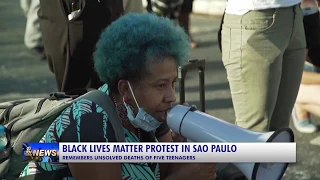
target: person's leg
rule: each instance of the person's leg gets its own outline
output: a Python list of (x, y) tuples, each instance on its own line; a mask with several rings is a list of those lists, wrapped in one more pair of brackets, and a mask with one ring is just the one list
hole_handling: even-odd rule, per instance
[(282, 61), (283, 53), (287, 47), (291, 38), (293, 22), (293, 13), (291, 8), (272, 9), (257, 11), (251, 11), (242, 16), (225, 14), (222, 32), (222, 57), (224, 65), (226, 69), (236, 116), (236, 124), (241, 127), (256, 131), (268, 131), (271, 118), (276, 105), (282, 72)]
[[(294, 121), (300, 121), (309, 120), (310, 116), (310, 113), (304, 108), (303, 107), (303, 103), (298, 103), (296, 102), (294, 106), (293, 112), (292, 113), (294, 125), (296, 125), (296, 122)], [(300, 91), (299, 92), (300, 94)], [(297, 117), (294, 117), (295, 116)], [(296, 118), (298, 119), (295, 119)]]
[(142, 2), (142, 0), (123, 0), (124, 10), (124, 14), (126, 14), (131, 12), (136, 13), (144, 13), (144, 8)]
[(183, 27), (189, 36), (191, 40), (191, 47), (194, 48), (198, 46), (198, 45), (194, 40), (191, 34), (190, 29), (190, 15), (192, 12), (193, 0), (184, 0), (184, 1), (181, 7), (181, 11), (178, 17), (179, 24)]
[(320, 93), (319, 95), (320, 89), (320, 85), (307, 85), (301, 84), (299, 90), (298, 96), (297, 97), (296, 102), (302, 104), (320, 104)]
[[(299, 108), (307, 112), (315, 115), (319, 117), (320, 117), (320, 94), (319, 96), (320, 89), (320, 85), (307, 85), (301, 84), (300, 87), (296, 102), (297, 105), (298, 103), (298, 108)], [(297, 115), (299, 119), (302, 119), (304, 117), (299, 113), (297, 111)]]
[(222, 52), (221, 37), (223, 22), (223, 18), (224, 20), (225, 11), (222, 16), (222, 18), (220, 23), (220, 27), (219, 28), (217, 38), (218, 36), (218, 42), (220, 51)]
[(305, 55), (306, 44), (305, 33), (303, 23), (303, 16), (301, 11), (300, 6), (296, 6), (293, 11), (294, 15), (294, 19), (290, 19), (293, 23), (293, 32), (289, 34), (291, 35), (291, 39), (287, 49), (286, 50), (283, 57), (282, 71), (280, 87), (278, 92), (276, 106), (271, 119), (270, 126), (269, 130), (273, 131), (278, 129), (282, 127), (288, 127), (289, 125), (291, 113), (297, 97), (302, 76), (304, 62), (306, 53)]
[(23, 12), (26, 17), (27, 17), (29, 9), (30, 9), (31, 1), (32, 0), (20, 0), (20, 5)]
[(26, 25), (24, 38), (24, 42), (26, 47), (34, 53), (32, 54), (39, 56), (40, 59), (43, 60), (45, 59), (45, 55), (43, 46), (41, 41), (41, 37), (40, 24), (38, 18), (34, 15), (39, 7), (39, 0), (20, 0), (20, 5), (23, 12), (27, 19)]
[(142, 3), (146, 3), (146, 8), (147, 12), (151, 13), (152, 11), (152, 9), (151, 0), (146, 0)]
[(45, 47), (49, 68), (50, 70), (55, 76), (57, 87), (57, 91), (62, 91), (62, 88), (69, 55), (68, 46), (68, 25), (66, 20), (67, 18), (65, 12), (67, 11), (62, 7), (65, 7), (63, 3), (65, 1), (56, 1), (40, 0), (40, 5), (41, 7), (39, 13), (40, 25), (42, 34), (44, 49)]
[(27, 14), (27, 21), (26, 26), (25, 37), (24, 38), (26, 47), (30, 49), (41, 48), (43, 48), (42, 41), (42, 35), (40, 29), (40, 24), (39, 19), (37, 13), (40, 7), (40, 3), (39, 0), (32, 0), (30, 5), (29, 10)]
[(189, 21), (190, 23), (189, 14), (188, 12), (181, 11), (178, 17), (178, 19), (180, 26), (184, 28), (187, 34), (190, 36)]
[(302, 133), (313, 133), (317, 131), (317, 127), (311, 122), (310, 115), (310, 111), (309, 113), (307, 109), (306, 111), (306, 107), (302, 106), (305, 104), (295, 103), (292, 113), (293, 124), (296, 129), (297, 130)]
[(320, 117), (320, 104), (302, 104), (302, 108), (308, 112), (318, 117)]
[(320, 85), (305, 85), (301, 84), (300, 87), (296, 102), (292, 113), (293, 123), (296, 129), (301, 132), (306, 133), (312, 133), (316, 131), (317, 127), (313, 125), (310, 119), (310, 113), (320, 117), (320, 97), (318, 94), (320, 90)]

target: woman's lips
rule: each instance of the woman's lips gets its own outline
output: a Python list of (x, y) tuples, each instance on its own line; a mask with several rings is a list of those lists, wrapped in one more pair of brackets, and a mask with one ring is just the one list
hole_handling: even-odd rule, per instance
[(167, 116), (167, 111), (164, 111), (163, 114), (162, 119), (165, 120), (166, 120)]
[(161, 111), (157, 111), (156, 114), (158, 118), (161, 118), (158, 120), (166, 120), (167, 116), (171, 109), (172, 108), (168, 108), (165, 110)]
[(159, 120), (166, 120), (168, 112), (167, 113), (167, 109), (166, 111), (161, 111), (157, 113), (159, 118), (161, 119)]

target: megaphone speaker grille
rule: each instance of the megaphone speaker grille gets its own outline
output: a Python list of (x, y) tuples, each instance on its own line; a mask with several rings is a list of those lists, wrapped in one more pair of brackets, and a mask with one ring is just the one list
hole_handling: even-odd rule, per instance
[[(252, 180), (280, 180), (284, 174), (288, 166), (288, 163), (255, 163), (252, 175)], [(267, 143), (270, 142), (294, 142), (294, 136), (293, 131), (289, 128), (281, 128), (277, 130), (268, 138)]]
[(269, 142), (294, 142), (294, 135), (293, 131), (289, 128), (281, 128), (277, 130), (269, 137), (270, 138), (266, 141)]
[(256, 163), (254, 167), (252, 180), (281, 180), (282, 177), (287, 168), (288, 164), (289, 163)]

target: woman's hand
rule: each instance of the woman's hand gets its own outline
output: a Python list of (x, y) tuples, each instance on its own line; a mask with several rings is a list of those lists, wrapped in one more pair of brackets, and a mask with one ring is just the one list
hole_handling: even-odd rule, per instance
[[(172, 131), (171, 130), (171, 134), (173, 142), (187, 142), (187, 139), (179, 134)], [(185, 102), (183, 105), (188, 106), (189, 106), (189, 104)], [(192, 106), (196, 109), (197, 109), (196, 105), (190, 105)]]
[(171, 134), (173, 142), (187, 142), (187, 139), (184, 137), (180, 135), (179, 134), (172, 131), (171, 130)]
[[(208, 180), (215, 180), (217, 176), (216, 173), (216, 164), (214, 163), (192, 163), (188, 164), (170, 164), (169, 167), (170, 167), (169, 172), (168, 180), (173, 179), (187, 179)], [(174, 142), (186, 142), (187, 140), (186, 138), (174, 132), (172, 132), (172, 138)], [(190, 106), (187, 102), (182, 105)], [(192, 106), (196, 109), (198, 108), (194, 105), (190, 105)]]

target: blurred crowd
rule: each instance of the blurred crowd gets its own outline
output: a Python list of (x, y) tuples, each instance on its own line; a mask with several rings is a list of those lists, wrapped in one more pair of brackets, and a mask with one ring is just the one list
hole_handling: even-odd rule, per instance
[[(42, 61), (47, 61), (49, 68), (55, 77), (58, 91), (65, 92), (81, 88), (90, 88), (102, 90), (109, 95), (109, 90), (124, 91), (117, 94), (111, 94), (115, 104), (122, 103), (119, 115), (128, 114), (135, 120), (133, 111), (128, 104), (132, 103), (141, 114), (147, 114), (140, 106), (135, 97), (151, 108), (155, 108), (157, 119), (165, 119), (169, 106), (162, 108), (160, 113), (152, 103), (163, 103), (170, 104), (175, 101), (173, 83), (175, 77), (168, 76), (172, 83), (169, 88), (163, 83), (158, 88), (168, 88), (162, 100), (150, 90), (151, 104), (145, 94), (133, 90), (131, 82), (127, 79), (123, 80), (121, 76), (109, 80), (119, 72), (106, 66), (106, 64), (125, 69), (128, 76), (133, 74), (125, 63), (130, 61), (116, 51), (118, 65), (105, 57), (111, 55), (113, 45), (107, 39), (116, 40), (111, 32), (118, 34), (123, 46), (121, 50), (125, 52), (124, 45), (138, 52), (145, 53), (143, 47), (148, 46), (155, 49), (160, 48), (151, 46), (152, 42), (166, 51), (153, 52), (155, 57), (160, 58), (162, 63), (152, 66), (154, 72), (158, 72), (157, 77), (161, 75), (176, 72), (171, 60), (179, 61), (179, 58), (184, 58), (185, 54), (180, 52), (189, 48), (195, 48), (199, 46), (192, 36), (190, 29), (190, 15), (193, 11), (193, 0), (99, 0), (95, 1), (77, 0), (63, 0), (59, 1), (39, 0), (20, 0), (23, 11), (27, 19), (24, 41), (26, 47)], [(222, 55), (222, 61), (226, 71), (231, 93), (236, 118), (235, 123), (239, 126), (246, 129), (259, 132), (275, 131), (289, 126), (289, 121), (293, 120), (294, 127), (301, 133), (314, 133), (318, 131), (317, 126), (311, 119), (312, 115), (320, 117), (320, 36), (319, 0), (281, 0), (277, 1), (265, 0), (228, 0), (221, 22), (220, 30), (217, 34)], [(125, 32), (128, 37), (141, 35), (142, 30), (138, 28), (133, 30), (119, 31), (132, 26), (130, 20), (135, 20), (139, 23), (146, 22), (158, 29), (151, 29), (156, 32), (165, 34), (168, 42), (173, 43), (164, 48), (160, 37), (149, 32), (149, 36), (157, 40), (144, 44), (136, 50), (132, 44), (139, 43), (136, 39), (121, 39), (120, 35)], [(174, 25), (159, 21), (159, 24), (153, 24), (148, 21), (152, 17), (132, 15), (122, 19), (121, 23), (114, 25), (115, 29), (105, 30), (126, 14), (152, 14), (156, 17), (167, 17)], [(160, 127), (154, 125), (154, 131), (160, 138), (165, 138), (163, 134), (158, 134), (159, 129), (168, 132), (168, 126)], [(140, 143), (140, 128), (128, 124), (129, 129), (137, 135)], [(72, 131), (66, 131), (76, 142), (80, 132)], [(173, 57), (167, 55), (170, 50), (177, 47), (182, 49), (175, 49), (177, 55)], [(96, 117), (93, 112), (89, 115), (93, 116), (87, 119), (108, 119), (103, 116)], [(70, 122), (73, 117), (69, 110), (64, 114)], [(165, 25), (163, 33), (158, 27), (161, 23)], [(86, 107), (85, 103), (75, 107), (81, 112), (81, 107)], [(176, 30), (170, 26), (181, 27), (183, 31)], [(91, 132), (83, 131), (89, 138)], [(108, 81), (115, 83), (108, 88)], [(166, 139), (162, 142), (171, 142), (173, 139)], [(78, 169), (77, 173), (80, 177), (83, 173)], [(188, 41), (184, 41), (184, 34), (186, 34)], [(57, 141), (58, 137), (47, 141)], [(149, 115), (150, 121), (155, 119)], [(128, 58), (134, 58), (126, 53)], [(96, 57), (94, 65), (94, 51)], [(156, 174), (159, 171), (153, 169)]]
[[(229, 0), (226, 5), (225, 13), (222, 19), (219, 34), (219, 42), (222, 53), (222, 57), (227, 73), (238, 125), (248, 129), (260, 131), (273, 130), (288, 125), (290, 115), (298, 131), (305, 133), (312, 133), (317, 131), (317, 126), (310, 121), (311, 114), (320, 116), (320, 98), (317, 94), (320, 89), (319, 68), (320, 64), (319, 55), (319, 13), (317, 0), (303, 0), (297, 4), (293, 2), (283, 3), (284, 8), (273, 8), (283, 4), (261, 3), (255, 7), (258, 11), (245, 11), (246, 7), (251, 5), (244, 3), (238, 3), (233, 0)], [(92, 53), (101, 31), (123, 14), (132, 13), (152, 13), (170, 18), (178, 26), (183, 27), (190, 38), (192, 48), (199, 46), (190, 33), (190, 17), (193, 7), (193, 0), (143, 0), (103, 1), (97, 1), (89, 2), (77, 0), (54, 1), (34, 0), (20, 0), (22, 9), (27, 19), (24, 42), (27, 48), (38, 56), (40, 60), (47, 60), (50, 69), (55, 75), (58, 90), (65, 92), (73, 89), (86, 87), (97, 88), (102, 85), (93, 67)]]
[(145, 0), (135, 0), (111, 1), (107, 3), (103, 1), (87, 2), (79, 0), (62, 1), (61, 2), (50, 2), (38, 0), (20, 0), (22, 9), (27, 18), (25, 37), (24, 41), (27, 48), (40, 58), (40, 60), (47, 60), (49, 64), (50, 70), (54, 73), (59, 91), (67, 91), (72, 89), (85, 87), (98, 88), (102, 84), (93, 69), (92, 62), (92, 53), (101, 31), (122, 14), (133, 13), (154, 13), (160, 16), (164, 16), (169, 18), (177, 24), (183, 27), (191, 38), (191, 47), (196, 48), (197, 44), (193, 39), (190, 33), (190, 14), (192, 11), (193, 0), (175, 0), (171, 1), (161, 0), (157, 1)]

